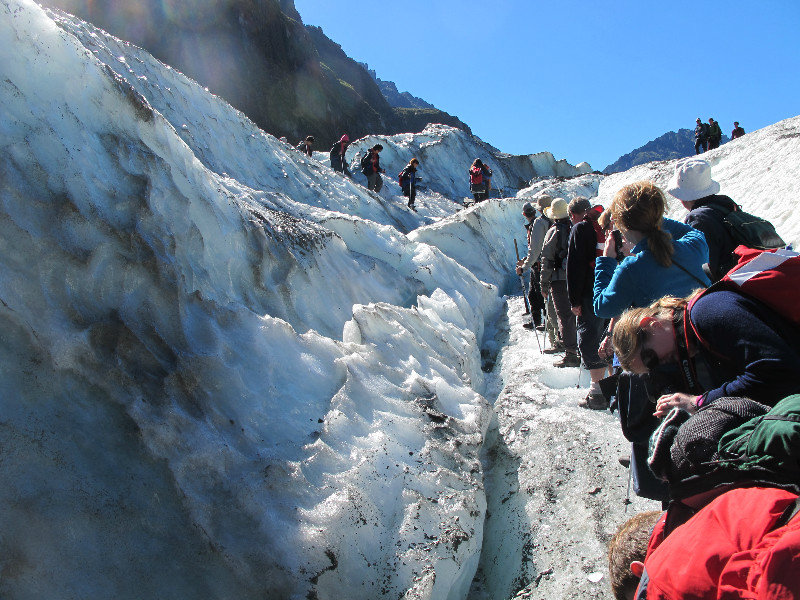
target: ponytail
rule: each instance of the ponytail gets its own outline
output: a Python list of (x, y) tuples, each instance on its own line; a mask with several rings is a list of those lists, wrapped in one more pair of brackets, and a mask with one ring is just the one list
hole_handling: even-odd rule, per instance
[(663, 267), (670, 267), (672, 264), (672, 256), (674, 252), (671, 235), (659, 227), (648, 233), (648, 247), (653, 254), (656, 261)]

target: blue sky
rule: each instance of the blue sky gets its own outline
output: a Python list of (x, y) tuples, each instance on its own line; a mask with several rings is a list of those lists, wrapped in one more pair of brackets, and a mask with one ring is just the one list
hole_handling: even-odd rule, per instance
[(487, 3), (470, 0), (416, 0), (343, 3), (326, 0), (294, 0), (305, 23), (319, 26), (353, 58), (370, 64), (379, 76), (461, 118), (478, 136), (506, 152), (523, 154), (546, 150), (574, 164), (584, 161), (601, 170), (620, 156), (672, 129), (693, 128), (696, 117), (717, 119), (728, 136), (736, 119), (749, 132), (800, 113), (800, 0), (671, 1), (495, 0)]

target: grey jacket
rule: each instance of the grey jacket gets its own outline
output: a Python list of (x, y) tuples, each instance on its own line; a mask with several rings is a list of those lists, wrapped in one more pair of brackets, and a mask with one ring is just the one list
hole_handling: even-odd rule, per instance
[(524, 270), (531, 269), (534, 264), (539, 261), (543, 246), (545, 236), (551, 225), (551, 221), (543, 216), (538, 216), (528, 228), (528, 253), (522, 266)]
[[(550, 281), (566, 281), (566, 269), (567, 265), (566, 254), (568, 247), (568, 241), (571, 225), (569, 219), (564, 219), (555, 222), (545, 235), (541, 256), (541, 288), (543, 292), (550, 292)], [(559, 259), (560, 252), (563, 251), (563, 258)]]

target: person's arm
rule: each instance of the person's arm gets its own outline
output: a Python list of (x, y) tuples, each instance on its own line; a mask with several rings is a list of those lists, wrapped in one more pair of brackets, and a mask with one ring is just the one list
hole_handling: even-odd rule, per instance
[(703, 234), (706, 243), (707, 253), (707, 261), (709, 265), (709, 269), (716, 282), (720, 277), (719, 270), (724, 259), (728, 259), (724, 254), (726, 243), (726, 233), (724, 224), (721, 215), (717, 218), (713, 208), (703, 208), (705, 209), (690, 212), (687, 218), (687, 222), (690, 226), (699, 231)]
[(551, 285), (550, 284), (554, 271), (554, 265), (555, 251), (557, 244), (557, 229), (553, 226), (546, 234), (541, 253), (541, 260), (542, 264), (540, 280), (541, 284), (541, 288), (543, 295), (549, 295)]
[[(746, 397), (771, 406), (784, 397), (800, 391), (800, 381), (797, 376), (800, 371), (800, 355), (796, 344), (790, 345), (777, 331), (785, 332), (789, 327), (784, 320), (769, 317), (756, 302), (734, 292), (718, 291), (702, 297), (695, 303), (690, 316), (700, 335), (715, 352), (725, 357), (724, 363), (739, 373), (735, 377), (706, 392), (699, 403), (700, 406), (727, 396)], [(713, 358), (714, 354), (702, 347)]]
[(617, 317), (624, 311), (632, 306), (635, 298), (636, 287), (629, 274), (632, 258), (627, 258), (617, 265), (616, 259), (610, 256), (604, 256), (596, 258), (595, 277), (593, 295), (593, 306), (595, 315), (601, 318), (608, 318)]

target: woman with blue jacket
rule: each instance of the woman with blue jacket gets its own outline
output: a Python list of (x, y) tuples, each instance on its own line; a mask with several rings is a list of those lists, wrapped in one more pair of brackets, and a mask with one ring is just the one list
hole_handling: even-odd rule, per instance
[[(596, 258), (593, 305), (597, 317), (615, 319), (630, 307), (645, 307), (665, 295), (686, 296), (696, 289), (711, 284), (701, 266), (708, 261), (709, 250), (703, 233), (684, 224), (664, 217), (666, 203), (664, 193), (651, 182), (638, 182), (623, 187), (615, 196), (608, 210), (612, 224), (632, 247), (629, 255), (617, 264), (614, 236), (608, 235), (602, 257)], [(653, 415), (656, 399), (664, 390), (645, 375), (625, 375), (620, 378), (617, 398), (623, 432), (632, 443), (631, 468), (634, 474), (636, 494), (655, 499), (665, 500), (666, 490), (650, 473), (646, 465), (648, 439), (659, 423)], [(614, 320), (601, 347), (605, 351), (609, 346)]]

